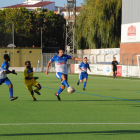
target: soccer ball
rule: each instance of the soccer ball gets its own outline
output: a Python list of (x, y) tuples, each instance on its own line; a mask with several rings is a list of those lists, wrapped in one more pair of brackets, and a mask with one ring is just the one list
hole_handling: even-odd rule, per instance
[(68, 93), (72, 93), (76, 91), (75, 90), (74, 88), (70, 86), (70, 87), (67, 88)]

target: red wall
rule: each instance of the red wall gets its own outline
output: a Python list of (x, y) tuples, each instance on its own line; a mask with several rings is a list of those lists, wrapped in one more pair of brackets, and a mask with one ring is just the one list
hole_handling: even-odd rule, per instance
[[(120, 64), (127, 64), (127, 63), (131, 65), (132, 64), (132, 60), (127, 60), (129, 61), (126, 60), (127, 58), (128, 55), (128, 59), (132, 59), (132, 55), (136, 53), (138, 54), (134, 55), (133, 59), (137, 59), (137, 55), (140, 55), (140, 43), (122, 43), (124, 44), (120, 44)], [(124, 56), (123, 62), (122, 63), (122, 58), (123, 54), (125, 54), (126, 53), (128, 54)], [(134, 60), (133, 63), (134, 64), (136, 65), (137, 64), (137, 60)]]
[(75, 64), (72, 64), (70, 65), (71, 73), (75, 73)]

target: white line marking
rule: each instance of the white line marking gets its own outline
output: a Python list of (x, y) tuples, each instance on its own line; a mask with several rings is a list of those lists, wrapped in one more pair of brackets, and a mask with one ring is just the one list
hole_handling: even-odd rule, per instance
[(11, 125), (140, 125), (140, 123), (10, 123), (8, 124), (0, 124), (0, 126), (5, 126), (8, 125), (6, 126)]

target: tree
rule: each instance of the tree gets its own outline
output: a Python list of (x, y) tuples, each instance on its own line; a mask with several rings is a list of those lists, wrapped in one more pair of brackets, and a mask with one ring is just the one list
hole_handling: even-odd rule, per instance
[[(4, 23), (5, 29), (7, 30), (1, 32), (3, 33), (7, 35), (10, 34), (12, 34), (12, 23), (14, 23), (14, 27), (15, 43), (16, 46), (25, 47), (32, 47), (33, 45), (37, 47), (40, 47), (41, 45), (41, 28), (42, 26), (43, 46), (45, 47), (50, 46), (48, 47), (55, 46), (62, 46), (63, 43), (64, 45), (63, 30), (63, 25), (65, 24), (65, 20), (63, 16), (55, 14), (53, 11), (48, 11), (47, 9), (43, 9), (39, 8), (33, 11), (34, 12), (28, 11), (25, 7), (19, 8), (18, 7), (13, 9), (10, 8), (2, 10), (0, 12), (0, 22)], [(0, 29), (4, 27), (2, 27), (0, 26)], [(4, 40), (3, 38), (4, 42), (7, 42)]]
[[(29, 40), (30, 40), (30, 31), (32, 27), (31, 22), (31, 20), (29, 12), (26, 8), (20, 8), (16, 7), (18, 8), (12, 8), (14, 9), (9, 8), (4, 10), (5, 12), (5, 26), (7, 27), (10, 25), (8, 24), (14, 23), (14, 27), (15, 43), (16, 46), (21, 46), (21, 45), (25, 46), (27, 45)], [(7, 31), (7, 32), (11, 31), (11, 27), (9, 27)]]
[(119, 47), (120, 40), (121, 34), (121, 12), (122, 0), (85, 0), (85, 4), (83, 4), (81, 11), (77, 18), (77, 48), (80, 49), (86, 48), (90, 49), (97, 48), (110, 48)]

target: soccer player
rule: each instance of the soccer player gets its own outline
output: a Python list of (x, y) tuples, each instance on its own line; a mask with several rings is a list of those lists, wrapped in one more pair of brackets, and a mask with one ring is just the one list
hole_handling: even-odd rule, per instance
[(59, 95), (65, 88), (65, 85), (68, 89), (69, 85), (67, 81), (68, 77), (67, 67), (66, 62), (67, 64), (67, 59), (70, 59), (78, 61), (83, 61), (84, 59), (72, 57), (72, 56), (65, 54), (64, 55), (64, 50), (65, 49), (61, 48), (58, 50), (59, 54), (52, 57), (48, 63), (46, 71), (46, 75), (47, 74), (49, 73), (49, 69), (50, 65), (53, 61), (55, 61), (56, 73), (56, 77), (59, 79), (61, 79), (61, 86), (57, 93), (55, 93), (55, 94), (60, 102), (61, 99)]
[[(32, 69), (30, 61), (26, 61), (25, 63), (26, 67), (24, 71), (24, 79), (25, 85), (27, 89), (31, 94), (31, 96), (33, 99), (33, 101), (36, 101), (36, 99), (34, 95), (34, 92), (38, 94), (39, 95), (41, 95), (40, 92), (37, 92), (41, 89), (41, 85), (35, 80), (39, 78), (37, 77), (33, 77), (33, 67)], [(32, 86), (38, 87), (33, 91), (33, 90)]]
[(118, 62), (117, 62), (115, 57), (114, 56), (114, 61), (112, 61), (112, 65), (113, 69), (114, 79), (118, 77), (116, 77), (117, 73), (117, 68)]
[(82, 83), (84, 78), (83, 90), (85, 90), (86, 85), (88, 77), (87, 69), (89, 69), (90, 73), (91, 71), (89, 65), (87, 62), (87, 57), (85, 57), (84, 60), (85, 61), (81, 63), (78, 68), (81, 72), (80, 77), (80, 79), (77, 84), (78, 86), (80, 82), (81, 83)]
[(10, 100), (12, 101), (17, 99), (19, 97), (13, 97), (13, 86), (11, 82), (8, 78), (6, 74), (10, 74), (11, 73), (17, 75), (17, 72), (16, 74), (15, 70), (10, 71), (9, 69), (8, 71), (9, 67), (9, 63), (8, 63), (10, 60), (10, 58), (8, 54), (5, 54), (4, 56), (4, 60), (5, 60), (2, 65), (0, 71), (0, 84), (1, 86), (4, 82), (9, 88), (10, 96)]

